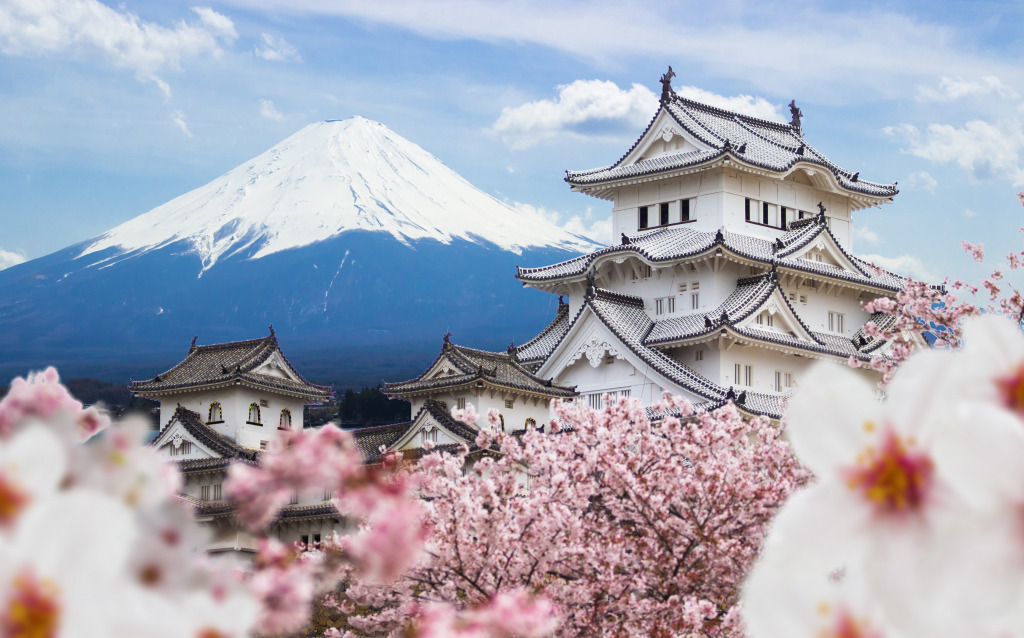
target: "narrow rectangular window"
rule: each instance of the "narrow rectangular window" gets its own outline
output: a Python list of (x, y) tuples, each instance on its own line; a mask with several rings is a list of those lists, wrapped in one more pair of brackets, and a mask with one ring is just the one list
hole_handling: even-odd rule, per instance
[(312, 540), (314, 548), (319, 549), (321, 542), (321, 534), (313, 534), (312, 536)]
[(299, 493), (297, 490), (293, 490), (291, 494), (290, 503), (291, 504), (298, 504), (299, 502)]
[(692, 290), (699, 290), (700, 286), (700, 282), (699, 281), (695, 281), (690, 284), (691, 291)]
[(210, 485), (201, 486), (200, 491), (200, 499), (206, 501), (210, 500)]
[(690, 206), (690, 199), (684, 199), (680, 201), (681, 211), (681, 221), (683, 222), (691, 220), (690, 213), (691, 215)]
[(778, 393), (782, 391), (782, 371), (775, 371), (775, 389)]
[(784, 376), (784, 384), (787, 389), (792, 388), (793, 384), (793, 380), (792, 373), (787, 372)]
[(646, 279), (652, 277), (652, 267), (649, 265), (643, 265), (641, 269), (642, 271), (642, 278)]
[(679, 292), (684, 292), (686, 291), (688, 287), (687, 283), (681, 283), (683, 284), (679, 284), (678, 288)]
[(697, 350), (694, 355), (694, 360), (697, 361), (703, 361), (703, 356), (704, 354), (702, 350)]
[(751, 211), (752, 207), (752, 203), (750, 198), (746, 198), (745, 203), (745, 220), (749, 222), (752, 221), (752, 213)]
[(269, 401), (265, 399), (260, 399), (260, 406), (263, 407), (269, 407)]
[(212, 486), (213, 487), (212, 492), (212, 500), (218, 501), (222, 499), (222, 484), (217, 484)]
[(669, 223), (669, 203), (660, 203), (660, 225), (664, 226)]
[(334, 488), (325, 488), (323, 495), (323, 501), (331, 501), (334, 497)]
[(514, 405), (514, 400), (508, 399), (504, 400), (504, 405), (506, 409), (513, 409)]
[(307, 535), (301, 535), (300, 538), (300, 543), (307, 549), (309, 549), (308, 544), (309, 546), (309, 536)]
[(459, 397), (461, 398), (457, 398), (457, 409), (465, 409), (466, 407), (466, 398), (464, 397)]
[(630, 389), (625, 389), (618, 392), (621, 397), (628, 397), (632, 394)]
[(780, 228), (785, 230), (787, 219), (787, 207), (781, 207), (780, 212)]
[(590, 408), (596, 410), (600, 410), (602, 407), (602, 393), (594, 393), (589, 395), (588, 396), (588, 403)]
[(655, 301), (655, 314), (660, 315), (664, 313), (663, 302), (663, 298), (656, 298)]
[(675, 297), (667, 297), (666, 299), (667, 313), (675, 313)]
[(768, 226), (769, 222), (769, 204), (765, 201), (762, 205), (762, 223)]
[(648, 228), (648, 206), (643, 206), (639, 208), (639, 229), (644, 229)]
[(741, 365), (737, 363), (738, 364), (734, 364), (734, 385), (741, 385)]
[(699, 292), (692, 292), (691, 295), (691, 309), (696, 311), (699, 307)]
[(808, 303), (806, 295), (800, 295), (799, 298), (800, 303), (805, 305)]
[(752, 386), (753, 377), (752, 368), (751, 364), (744, 366), (744, 379), (746, 387)]
[(261, 440), (260, 443), (260, 450), (264, 451), (268, 449), (269, 441), (265, 440)]

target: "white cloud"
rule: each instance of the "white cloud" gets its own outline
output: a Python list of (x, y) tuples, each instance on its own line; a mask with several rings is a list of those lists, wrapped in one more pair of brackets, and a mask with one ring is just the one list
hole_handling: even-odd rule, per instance
[(938, 184), (937, 180), (925, 171), (919, 171), (909, 175), (907, 181), (907, 186), (913, 190), (924, 190), (933, 195)]
[(862, 259), (878, 267), (922, 281), (935, 282), (938, 278), (919, 258), (909, 255), (901, 255), (894, 257), (889, 257), (873, 254), (859, 255)]
[[(513, 149), (524, 149), (561, 134), (574, 134), (585, 135), (592, 138), (635, 134), (637, 128), (646, 125), (658, 109), (658, 98), (649, 88), (635, 83), (628, 89), (621, 89), (614, 82), (598, 80), (578, 80), (566, 85), (559, 86), (557, 98), (533, 101), (514, 107), (505, 107), (490, 130), (500, 136)], [(677, 92), (686, 97), (719, 107), (744, 113), (765, 119), (780, 120), (777, 108), (764, 99), (746, 95), (726, 97), (691, 86), (680, 87)]]
[(172, 120), (185, 135), (190, 138), (194, 136), (193, 135), (188, 128), (183, 112), (179, 111), (175, 111), (172, 116)]
[[(524, 149), (565, 132), (580, 132), (588, 125), (604, 128), (605, 133), (633, 129), (646, 123), (654, 113), (658, 104), (658, 98), (646, 87), (635, 83), (629, 90), (620, 89), (614, 82), (597, 80), (578, 80), (568, 85), (559, 86), (559, 96), (552, 100), (540, 100), (513, 107), (505, 107), (490, 130), (497, 134), (513, 149)], [(586, 131), (593, 136), (596, 131)]]
[(961, 77), (941, 77), (938, 88), (926, 87), (918, 87), (918, 99), (925, 101), (949, 101), (969, 96), (994, 94), (1000, 97), (1009, 98), (1017, 98), (1017, 93), (1007, 86), (996, 76), (983, 76), (978, 81), (965, 80)]
[(954, 162), (966, 171), (973, 182), (994, 179), (1009, 179), (1016, 185), (1024, 184), (1024, 171), (1021, 167), (1020, 151), (1024, 150), (1024, 128), (1019, 120), (1003, 120), (996, 125), (982, 120), (971, 120), (961, 127), (943, 124), (931, 124), (923, 132), (911, 124), (902, 124), (897, 127), (886, 127), (886, 133), (904, 138), (909, 144), (908, 153), (936, 163)]
[(262, 46), (255, 47), (254, 52), (259, 57), (269, 61), (301, 61), (301, 57), (296, 47), (288, 43), (284, 38), (265, 33), (261, 33)]
[(740, 113), (754, 117), (767, 120), (781, 122), (785, 121), (780, 114), (779, 107), (762, 98), (744, 94), (729, 97), (721, 95), (692, 86), (683, 86), (674, 90), (678, 94), (689, 99), (723, 109)]
[(29, 56), (64, 55), (71, 57), (101, 53), (116, 67), (134, 71), (140, 80), (153, 82), (168, 96), (171, 88), (157, 76), (161, 71), (181, 69), (182, 60), (222, 54), (221, 45), (232, 42), (237, 36), (232, 21), (227, 17), (209, 8), (193, 8), (199, 22), (179, 21), (172, 29), (142, 19), (125, 9), (115, 10), (95, 0), (40, 0), (0, 5), (0, 52), (9, 55)]
[(612, 221), (611, 216), (600, 219), (594, 219), (592, 208), (588, 207), (583, 214), (573, 215), (567, 215), (541, 207), (537, 207), (527, 203), (513, 202), (512, 206), (517, 209), (533, 215), (538, 215), (554, 224), (574, 233), (578, 234), (604, 245), (611, 245)]
[[(942, 76), (975, 78), (984, 76), (1015, 77), (1021, 74), (1014, 60), (980, 40), (978, 28), (970, 31), (964, 23), (945, 24), (929, 15), (896, 12), (875, 4), (802, 2), (799, 10), (780, 11), (775, 3), (730, 3), (724, 12), (720, 3), (687, 3), (685, 11), (665, 2), (634, 3), (615, 0), (568, 0), (556, 3), (539, 0), (392, 0), (388, 2), (367, 2), (363, 0), (229, 0), (232, 4), (270, 12), (337, 15), (406, 30), (419, 36), (440, 39), (539, 45), (609, 67), (621, 67), (624, 60), (643, 58), (675, 64), (682, 84), (688, 67), (713, 70), (716, 77), (734, 79), (759, 91), (771, 91), (817, 101), (863, 100), (865, 94), (905, 98), (907, 89)], [(657, 76), (653, 72), (649, 81), (655, 87)]]
[(857, 226), (854, 232), (854, 237), (859, 240), (865, 243), (874, 245), (880, 243), (880, 238), (878, 234), (870, 229), (865, 223)]
[(1, 248), (0, 249), (0, 270), (8, 268), (27, 261), (27, 257), (23, 254), (17, 252), (7, 251)]
[(275, 121), (281, 121), (284, 119), (284, 115), (278, 110), (271, 100), (261, 99), (260, 102), (260, 115), (267, 119)]
[(973, 218), (977, 215), (976, 211), (973, 210), (968, 208), (969, 209), (965, 209), (963, 213), (965, 217), (969, 218)]

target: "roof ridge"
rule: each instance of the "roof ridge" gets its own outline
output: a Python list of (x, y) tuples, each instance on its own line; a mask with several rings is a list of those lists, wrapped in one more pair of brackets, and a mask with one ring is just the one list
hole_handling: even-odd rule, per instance
[(786, 130), (791, 132), (796, 129), (790, 124), (773, 121), (749, 115), (696, 101), (685, 97), (673, 91), (673, 101), (683, 102), (716, 115), (733, 117), (754, 123), (767, 125), (782, 130)]

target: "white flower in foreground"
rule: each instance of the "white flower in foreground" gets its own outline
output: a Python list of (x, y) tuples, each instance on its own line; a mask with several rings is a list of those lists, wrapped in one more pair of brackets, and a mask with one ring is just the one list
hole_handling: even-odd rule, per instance
[[(884, 611), (887, 624), (910, 635), (947, 636), (982, 635), (1009, 611), (1024, 582), (1024, 548), (1016, 537), (1018, 528), (994, 510), (975, 509), (979, 494), (991, 488), (995, 476), (1007, 476), (1013, 464), (1024, 464), (1024, 437), (1016, 450), (1003, 450), (992, 459), (978, 456), (978, 451), (1012, 444), (1005, 437), (1008, 415), (989, 410), (985, 427), (969, 429), (948, 426), (961, 405), (941, 379), (956, 362), (954, 354), (924, 353), (904, 366), (889, 386), (890, 399), (884, 404), (874, 399), (872, 386), (855, 373), (836, 365), (821, 364), (811, 369), (787, 412), (787, 434), (798, 457), (816, 476), (815, 482), (793, 496), (776, 517), (763, 551), (763, 561), (782, 561), (812, 583), (839, 569), (863, 573), (870, 592)], [(783, 599), (797, 593), (780, 585), (777, 595)]]
[(65, 449), (59, 438), (45, 426), (36, 424), (22, 429), (9, 439), (0, 439), (0, 530), (9, 532), (24, 510), (30, 505), (55, 493), (66, 472), (67, 464)]
[(84, 489), (52, 496), (27, 508), (10, 539), (0, 541), (0, 636), (60, 636), (64, 638), (104, 636), (165, 636), (169, 622), (138, 607), (134, 588), (125, 578), (125, 562), (135, 534), (131, 513), (125, 506), (102, 494)]

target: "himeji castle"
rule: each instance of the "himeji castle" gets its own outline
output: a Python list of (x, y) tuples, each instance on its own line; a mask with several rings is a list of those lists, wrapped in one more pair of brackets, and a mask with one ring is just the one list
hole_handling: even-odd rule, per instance
[(517, 270), (521, 284), (567, 298), (549, 327), (513, 352), (522, 366), (559, 386), (573, 387), (594, 407), (600, 407), (603, 395), (635, 397), (648, 407), (666, 392), (690, 398), (696, 405), (711, 408), (732, 400), (743, 413), (780, 418), (786, 398), (815, 360), (860, 361), (865, 375), (878, 378), (866, 363), (886, 352), (887, 344), (864, 333), (867, 320), (887, 328), (892, 318), (864, 313), (861, 303), (897, 293), (904, 285), (902, 277), (877, 269), (852, 253), (854, 214), (863, 209), (890, 203), (898, 192), (895, 184), (875, 183), (830, 161), (805, 140), (800, 110), (791, 102), (792, 122), (779, 124), (681, 98), (671, 89), (671, 69), (664, 75), (660, 105), (646, 129), (617, 162), (601, 168), (566, 172), (570, 189), (611, 203), (616, 245), (561, 263)]

